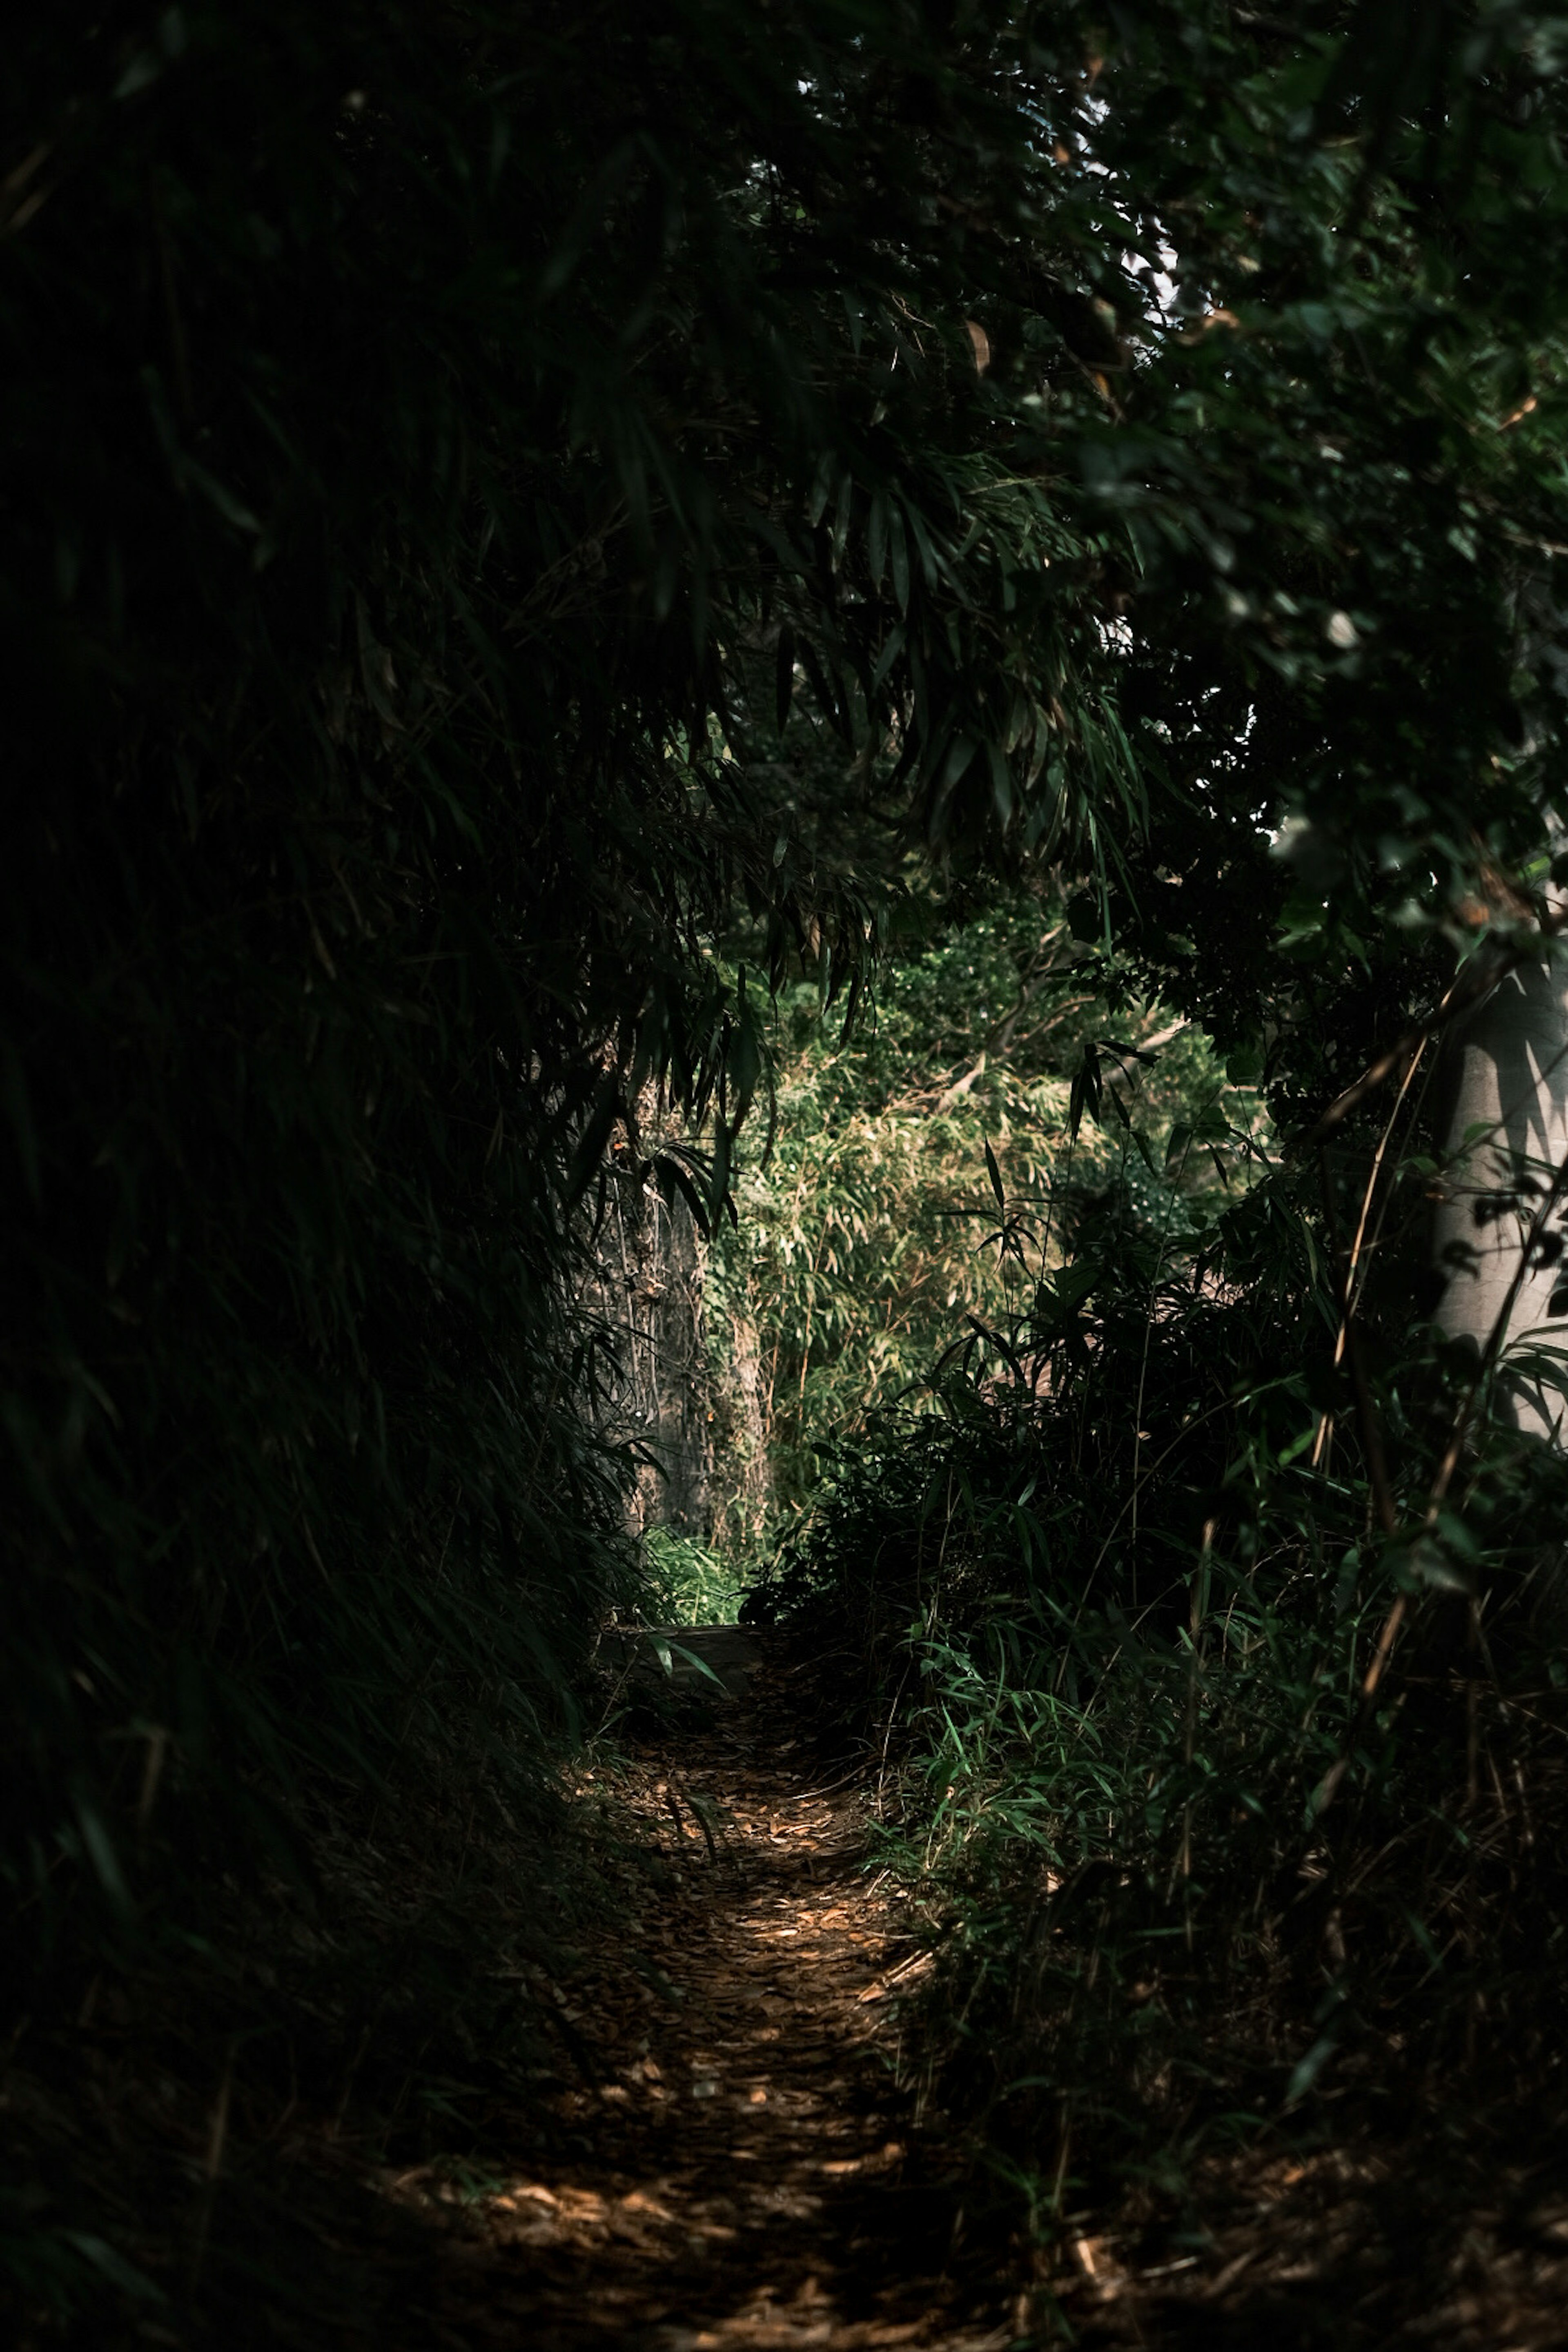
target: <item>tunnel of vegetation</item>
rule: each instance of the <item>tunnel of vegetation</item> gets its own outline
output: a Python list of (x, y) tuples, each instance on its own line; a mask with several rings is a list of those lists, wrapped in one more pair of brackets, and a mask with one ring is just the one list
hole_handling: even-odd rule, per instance
[[(41, 15), (14, 39), (0, 108), (5, 806), (0, 1885), (11, 2032), (184, 1987), (226, 2087), (245, 2039), (213, 1990), (262, 1899), (337, 1917), (311, 1996), (323, 2049), (376, 2050), (384, 1994), (354, 1998), (353, 1855), (379, 1834), (434, 1849), (479, 1805), (549, 1849), (561, 1762), (594, 1727), (600, 1633), (721, 1589), (833, 1655), (840, 1715), (892, 1782), (942, 1937), (930, 2063), (1047, 2218), (1066, 2180), (1316, 2096), (1335, 2073), (1406, 2096), (1484, 2053), (1550, 2087), (1540, 1955), (1562, 1948), (1557, 1368), (1563, 759), (1568, 35), (1550, 8), (1319, 0), (1293, 14), (863, 0), (114, 5)], [(20, 2304), (65, 2313), (134, 2287), (19, 2162), (0, 2212)], [(473, 2001), (451, 1906), (386, 1964), (411, 2018)], [(672, 1265), (692, 1285), (689, 1430), (637, 1356)]]

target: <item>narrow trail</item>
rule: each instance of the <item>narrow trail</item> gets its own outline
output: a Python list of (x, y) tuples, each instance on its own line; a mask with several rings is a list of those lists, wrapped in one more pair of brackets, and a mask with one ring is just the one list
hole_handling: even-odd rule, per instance
[[(1505, 2099), (1372, 2121), (1357, 2107), (1307, 2132), (1215, 2151), (1169, 2193), (1143, 2181), (1105, 2204), (1068, 2210), (1048, 2249), (1010, 2243), (1003, 2200), (967, 2212), (964, 2160), (897, 2086), (902, 1994), (918, 1981), (924, 1948), (895, 1883), (869, 1872), (873, 1790), (825, 1764), (811, 1740), (813, 1679), (743, 1633), (716, 1629), (679, 1637), (726, 1679), (731, 1696), (705, 1705), (700, 1677), (680, 1670), (690, 1701), (617, 1769), (584, 1778), (580, 1845), (595, 1853), (593, 1927), (579, 1933), (546, 1893), (549, 1939), (506, 1937), (537, 1895), (525, 1842), (498, 1852), (474, 1942), (452, 1948), (456, 1970), (510, 1990), (499, 2006), (494, 2063), (483, 2031), (430, 2046), (428, 2008), (410, 2007), (420, 2040), (388, 2039), (373, 2095), (349, 2095), (371, 2036), (329, 2011), (317, 2098), (298, 2098), (294, 2067), (231, 2077), (237, 2128), (225, 2144), (232, 2066), (247, 2016), (271, 2026), (286, 1914), (251, 1961), (267, 2003), (189, 2016), (112, 1992), (0, 2078), (0, 2120), (31, 2147), (37, 2201), (69, 2175), (99, 2257), (137, 2266), (117, 2333), (92, 2315), (63, 2330), (41, 2316), (13, 2338), (28, 2352), (569, 2352), (874, 2351), (992, 2352), (1042, 2338), (1047, 2295), (1080, 2346), (1106, 2352), (1346, 2352), (1414, 2344), (1445, 2352), (1555, 2352), (1568, 2342), (1568, 2162), (1555, 2104), (1531, 2120)], [(381, 1966), (360, 2015), (384, 2013), (412, 1934), (441, 1924), (438, 1899), (415, 1883), (405, 1922), (382, 1914)], [(298, 1992), (283, 2014), (295, 2032), (308, 2012)], [(414, 2093), (420, 2105), (395, 2137), (395, 2116)], [(464, 1843), (441, 1884), (458, 1884)]]
[(708, 2352), (708, 2347), (928, 2347), (936, 2352), (994, 2352), (1014, 2339), (1005, 2267), (963, 2252), (962, 2220), (934, 2144), (919, 2144), (889, 2073), (889, 1992), (919, 1951), (889, 1893), (867, 1880), (867, 1796), (852, 1779), (824, 1787), (796, 1736), (802, 1693), (786, 1668), (766, 1667), (748, 1635), (710, 1632), (683, 1637), (715, 1664), (736, 1696), (710, 1710), (712, 1728), (683, 1733), (616, 1780), (615, 1801), (641, 1816), (653, 1885), (560, 2015), (581, 2079), (553, 2100), (557, 2144), (571, 2152), (474, 2201), (468, 2312), (447, 2311), (449, 2340), (502, 2339), (551, 2352), (616, 2344), (641, 2352)]
[[(920, 2131), (894, 2077), (900, 1990), (916, 1980), (923, 1954), (894, 1885), (868, 1874), (871, 1794), (863, 1776), (824, 1769), (807, 1741), (811, 1676), (733, 1629), (678, 1635), (731, 1685), (700, 1728), (670, 1729), (583, 1799), (602, 1801), (641, 1858), (639, 1890), (561, 1995), (555, 2021), (572, 2074), (547, 2095), (548, 2127), (527, 2168), (453, 2206), (411, 2177), (380, 2183), (437, 2221), (439, 2258), (415, 2286), (416, 2336), (383, 2329), (377, 2339), (472, 2352), (580, 2352), (621, 2346), (632, 2352), (994, 2351), (1042, 2338), (1029, 2327), (1023, 2254), (963, 2210), (961, 2169), (935, 2130)], [(1198, 2184), (1202, 2215), (1179, 2198), (1144, 2213), (1073, 2214), (1048, 2285), (1076, 2342), (1110, 2352), (1160, 2345), (1174, 2352), (1320, 2352), (1418, 2342), (1458, 2352), (1552, 2352), (1568, 2342), (1568, 2200), (1561, 2156), (1511, 2174), (1503, 2147), (1461, 2152), (1355, 2134), (1215, 2161)], [(703, 1682), (680, 1666), (676, 1676), (695, 1697)]]

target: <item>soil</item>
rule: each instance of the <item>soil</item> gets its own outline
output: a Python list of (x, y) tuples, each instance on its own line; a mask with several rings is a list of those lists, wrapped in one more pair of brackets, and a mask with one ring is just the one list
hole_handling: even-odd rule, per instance
[[(640, 1743), (582, 1781), (577, 1802), (614, 1889), (569, 1968), (533, 1969), (528, 1995), (547, 2024), (526, 2079), (478, 2044), (453, 2075), (424, 2042), (411, 2059), (429, 2161), (387, 2160), (397, 2138), (364, 2084), (370, 2028), (320, 2074), (332, 2095), (312, 2099), (244, 2071), (241, 2034), (89, 1999), (70, 2037), (34, 2037), (0, 2081), (0, 2108), (32, 2182), (9, 2195), (18, 2215), (75, 2214), (68, 2238), (119, 2291), (120, 2323), (84, 2309), (64, 2326), (37, 2314), (0, 2334), (30, 2352), (169, 2346), (193, 2352), (584, 2352), (612, 2345), (638, 2352), (994, 2352), (1027, 2343), (1311, 2352), (1423, 2344), (1448, 2352), (1551, 2352), (1568, 2342), (1568, 2158), (1559, 2127), (1524, 2129), (1508, 2104), (1382, 2131), (1351, 2120), (1204, 2168), (1182, 2195), (1133, 2194), (1105, 2212), (1068, 2212), (1047, 2249), (1022, 2243), (1016, 2212), (910, 2088), (905, 2002), (930, 1960), (900, 1885), (875, 1866), (876, 1775), (834, 1762), (812, 1738), (814, 1674), (733, 1629), (668, 1630), (623, 1659)], [(529, 1913), (527, 1871), (498, 1872), (505, 1924)], [(457, 1948), (458, 1979), (497, 1973), (485, 1939)]]
[(940, 2139), (920, 2133), (895, 2078), (897, 1993), (923, 1963), (896, 1892), (866, 1870), (870, 1793), (863, 1772), (833, 1771), (801, 1738), (803, 1669), (762, 1666), (760, 1643), (734, 1628), (671, 1633), (676, 1682), (698, 1706), (698, 1717), (611, 1776), (610, 1801), (640, 1822), (651, 1888), (574, 2018), (587, 2074), (552, 2102), (557, 2141), (577, 2151), (527, 2168), (468, 2206), (468, 2228), (481, 2232), (462, 2305), (442, 2311), (446, 2341), (516, 2343), (549, 2352), (614, 2344), (656, 2352), (708, 2352), (708, 2347), (943, 2347), (943, 2352), (995, 2352), (1016, 2338), (1007, 2249), (966, 2245), (963, 2205)]

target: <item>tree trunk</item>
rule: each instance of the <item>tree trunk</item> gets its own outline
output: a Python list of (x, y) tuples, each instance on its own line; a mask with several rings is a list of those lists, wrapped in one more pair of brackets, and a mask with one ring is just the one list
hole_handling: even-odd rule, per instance
[(645, 1454), (630, 1505), (630, 1523), (637, 1533), (657, 1526), (708, 1541), (712, 1528), (713, 1404), (704, 1321), (707, 1249), (684, 1202), (665, 1202), (651, 1181), (631, 1170), (617, 1171), (613, 1248), (602, 1248), (602, 1291), (610, 1321), (620, 1328), (626, 1378), (616, 1412), (605, 1422), (607, 1433), (633, 1440)]
[[(600, 1394), (595, 1412), (600, 1433), (612, 1443), (635, 1444), (645, 1457), (628, 1498), (628, 1522), (634, 1534), (659, 1527), (731, 1549), (742, 1548), (760, 1534), (769, 1503), (770, 1468), (756, 1328), (746, 1299), (731, 1297), (721, 1280), (710, 1298), (711, 1254), (682, 1201), (667, 1202), (628, 1152), (607, 1172), (608, 1196), (595, 1246), (596, 1268), (584, 1302), (615, 1335), (620, 1372), (612, 1392)], [(645, 1136), (657, 1125), (657, 1105), (644, 1106)]]
[[(1568, 1258), (1563, 1253), (1565, 1197), (1552, 1207), (1510, 1305), (1510, 1298), (1528, 1235), (1568, 1153), (1568, 982), (1562, 969), (1544, 962), (1510, 971), (1477, 1009), (1456, 1023), (1446, 1046), (1447, 1103), (1443, 1130), (1447, 1152), (1461, 1155), (1449, 1173), (1436, 1219), (1436, 1260), (1447, 1281), (1436, 1319), (1452, 1337), (1468, 1336), (1484, 1350), (1505, 1314), (1500, 1347), (1568, 1344)], [(1565, 1412), (1563, 1395), (1522, 1367), (1504, 1370), (1497, 1401), (1520, 1429), (1561, 1444)], [(1466, 1132), (1479, 1127), (1488, 1130), (1464, 1153)]]

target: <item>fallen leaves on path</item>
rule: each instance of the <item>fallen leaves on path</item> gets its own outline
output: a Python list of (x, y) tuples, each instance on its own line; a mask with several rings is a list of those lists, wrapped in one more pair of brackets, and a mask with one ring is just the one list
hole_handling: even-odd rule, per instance
[[(1064, 2169), (1063, 2211), (1034, 2246), (969, 2147), (899, 2088), (895, 2060), (927, 2065), (941, 2015), (920, 2007), (933, 1958), (899, 1880), (869, 1867), (869, 1782), (815, 1762), (799, 1734), (812, 1694), (809, 1672), (775, 1659), (740, 1704), (714, 1706), (581, 1783), (571, 1850), (595, 1857), (581, 1910), (549, 1912), (553, 1882), (516, 1832), (470, 1843), (472, 1804), (457, 1809), (453, 1868), (426, 1883), (362, 1842), (346, 1849), (366, 1893), (359, 1916), (379, 1930), (322, 1979), (300, 1972), (323, 1932), (280, 1903), (253, 1940), (246, 1989), (215, 1972), (204, 2011), (159, 1990), (91, 1979), (70, 2028), (37, 2032), (0, 2074), (0, 2116), (32, 2176), (12, 2203), (24, 2215), (61, 2213), (106, 2290), (76, 2323), (31, 2313), (6, 2338), (28, 2352), (790, 2352), (999, 2351), (1028, 2342), (1190, 2352), (1377, 2352), (1398, 2343), (1452, 2352), (1553, 2352), (1568, 2340), (1568, 2168), (1559, 2132), (1525, 2134), (1509, 2105), (1460, 2105), (1425, 2122), (1336, 2111), (1198, 2156), (1176, 2182), (1105, 2181), (1100, 2203)], [(453, 1997), (446, 2013), (405, 1990), (411, 1969), (434, 1955)]]
[[(462, 2310), (442, 2314), (453, 2340), (483, 2334), (552, 2350), (616, 2342), (668, 2352), (822, 2346), (834, 2352), (891, 2345), (990, 2352), (1015, 2340), (1005, 2276), (978, 2281), (952, 2263), (959, 2215), (932, 2147), (911, 2156), (906, 2101), (894, 2089), (885, 2021), (889, 1989), (920, 1967), (896, 1893), (867, 1884), (865, 1800), (854, 1779), (818, 1788), (781, 1728), (792, 1695), (782, 1673), (751, 1703), (715, 1709), (712, 1727), (683, 1736), (678, 1749), (584, 1781), (581, 1801), (605, 1804), (640, 1842), (648, 1882), (563, 2007), (586, 2062), (550, 2101), (563, 2156), (464, 2200), (476, 2257)], [(384, 2185), (417, 2204), (453, 2200), (448, 2184), (406, 2175)]]

